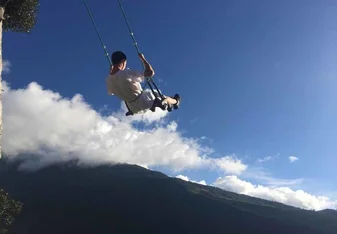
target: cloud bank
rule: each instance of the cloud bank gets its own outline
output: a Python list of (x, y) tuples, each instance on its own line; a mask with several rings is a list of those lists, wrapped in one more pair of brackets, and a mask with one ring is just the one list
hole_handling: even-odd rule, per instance
[[(27, 87), (15, 90), (10, 88), (7, 83), (3, 80), (3, 101), (4, 113), (3, 118), (4, 122), (2, 144), (4, 157), (15, 159), (25, 154), (35, 155), (34, 159), (27, 156), (21, 165), (21, 169), (35, 169), (58, 162), (64, 162), (76, 159), (82, 164), (93, 165), (104, 163), (125, 163), (136, 164), (148, 168), (156, 166), (163, 166), (178, 174), (177, 178), (205, 185), (205, 181), (194, 181), (181, 174), (185, 170), (195, 170), (202, 169), (215, 170), (226, 176), (217, 179), (213, 184), (223, 189), (297, 206), (308, 209), (337, 208), (337, 202), (325, 197), (311, 195), (300, 190), (294, 191), (284, 185), (289, 186), (300, 181), (290, 181), (280, 180), (259, 174), (259, 179), (266, 181), (269, 187), (257, 186), (236, 177), (247, 170), (248, 166), (234, 155), (228, 155), (216, 158), (212, 157), (213, 150), (200, 144), (199, 139), (183, 137), (179, 132), (177, 123), (166, 118), (166, 113), (157, 112), (139, 116), (125, 117), (125, 107), (121, 104), (122, 110), (115, 111), (112, 115), (104, 116), (95, 110), (85, 102), (82, 96), (78, 94), (70, 99), (64, 98), (58, 93), (45, 89), (35, 82), (30, 83)], [(138, 121), (150, 124), (144, 131), (133, 127), (133, 123)]]
[[(239, 174), (248, 167), (234, 156), (226, 156), (214, 159), (210, 157), (213, 150), (199, 144), (197, 139), (183, 137), (177, 130), (177, 123), (173, 121), (169, 122), (161, 121), (163, 114), (137, 116), (130, 118), (124, 116), (125, 110), (117, 112), (110, 116), (103, 116), (90, 107), (79, 93), (70, 99), (62, 98), (60, 94), (44, 89), (38, 84), (33, 82), (23, 89), (12, 90), (7, 83), (3, 82), (4, 91), (3, 98), (4, 112), (3, 143), (3, 152), (7, 157), (14, 158), (22, 154), (30, 154), (35, 155), (35, 159), (28, 159), (22, 164), (23, 168), (32, 169), (41, 167), (49, 164), (77, 159), (82, 163), (87, 164), (112, 163), (124, 163), (137, 164), (145, 167), (158, 166), (165, 166), (173, 171), (178, 172), (187, 169), (196, 169), (205, 168), (219, 170), (225, 173)], [(144, 130), (137, 130), (131, 123), (135, 121), (156, 122), (155, 127)]]
[(323, 196), (318, 196), (312, 195), (301, 190), (293, 190), (287, 187), (268, 187), (260, 185), (255, 185), (249, 182), (240, 179), (234, 175), (229, 176), (221, 177), (216, 180), (213, 185), (221, 188), (225, 190), (231, 191), (236, 193), (243, 194), (264, 199), (274, 201), (305, 209), (320, 210), (324, 209), (329, 208), (337, 209), (337, 200), (333, 201), (327, 197)]

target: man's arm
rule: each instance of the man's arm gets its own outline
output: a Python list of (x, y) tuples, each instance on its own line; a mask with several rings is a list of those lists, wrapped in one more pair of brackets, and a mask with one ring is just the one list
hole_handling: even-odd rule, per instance
[(143, 54), (139, 54), (139, 56), (145, 68), (144, 72), (144, 76), (146, 77), (150, 77), (154, 76), (155, 73), (152, 67), (145, 58)]

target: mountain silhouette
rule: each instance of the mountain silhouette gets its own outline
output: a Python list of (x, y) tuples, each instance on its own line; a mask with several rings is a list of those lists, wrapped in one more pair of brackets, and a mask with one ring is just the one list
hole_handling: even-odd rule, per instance
[(87, 234), (119, 234), (140, 233), (173, 234), (186, 233), (219, 234), (299, 234), (335, 234), (337, 229), (337, 212), (333, 210), (326, 210), (317, 212), (305, 210), (278, 203), (225, 191), (217, 188), (184, 181), (176, 178), (169, 177), (162, 173), (145, 169), (138, 166), (125, 164), (109, 165), (100, 165), (88, 167), (79, 166), (75, 163), (67, 163), (49, 166), (36, 171), (25, 171), (17, 169), (18, 165), (2, 159), (0, 165), (0, 188), (4, 189), (15, 199), (20, 200), (23, 204), (23, 208), (10, 229), (9, 234), (72, 234), (76, 233)]

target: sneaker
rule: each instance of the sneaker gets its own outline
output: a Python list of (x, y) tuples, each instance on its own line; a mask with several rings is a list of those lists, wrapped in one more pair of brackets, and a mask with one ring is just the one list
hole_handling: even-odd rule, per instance
[(175, 94), (175, 96), (173, 97), (177, 102), (177, 103), (173, 105), (174, 109), (178, 109), (180, 104), (180, 98), (179, 94)]

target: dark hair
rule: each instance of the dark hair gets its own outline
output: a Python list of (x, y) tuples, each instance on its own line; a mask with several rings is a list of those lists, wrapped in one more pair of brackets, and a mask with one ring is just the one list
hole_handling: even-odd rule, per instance
[(128, 58), (126, 56), (122, 51), (116, 51), (114, 52), (113, 52), (111, 56), (112, 64), (114, 65), (119, 64)]

